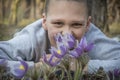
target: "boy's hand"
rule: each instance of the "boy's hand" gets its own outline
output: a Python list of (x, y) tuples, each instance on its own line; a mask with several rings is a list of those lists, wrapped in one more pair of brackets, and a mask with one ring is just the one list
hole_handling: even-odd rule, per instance
[[(75, 62), (76, 63), (75, 61), (77, 61), (73, 58), (71, 58), (71, 66), (70, 64), (71, 70), (75, 71), (76, 69), (75, 64), (76, 66)], [(88, 70), (88, 64), (86, 64), (85, 68), (84, 66), (83, 72), (87, 72)]]
[(35, 68), (40, 68), (41, 65), (43, 65), (42, 62), (38, 62), (36, 63), (35, 64)]
[(85, 68), (84, 66), (83, 72), (88, 72), (88, 64), (86, 64)]
[[(40, 62), (35, 63), (35, 68), (40, 68), (41, 65), (42, 67), (43, 63), (43, 59), (41, 57)], [(75, 59), (72, 59), (71, 65), (69, 66), (71, 66), (71, 70), (75, 71), (73, 70), (75, 70), (75, 65), (74, 67), (75, 63)], [(83, 72), (87, 72), (88, 70), (88, 65), (87, 63), (83, 70)], [(51, 56), (51, 54), (47, 54), (47, 58), (50, 58)]]

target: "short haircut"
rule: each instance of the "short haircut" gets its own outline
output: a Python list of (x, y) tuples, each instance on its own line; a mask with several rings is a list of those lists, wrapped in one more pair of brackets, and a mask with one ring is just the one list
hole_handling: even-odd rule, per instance
[[(53, 0), (56, 1), (75, 1), (80, 3), (84, 3), (86, 8), (86, 13), (88, 17), (88, 0)], [(47, 14), (48, 10), (50, 2), (50, 1), (54, 1), (52, 0), (45, 0), (45, 4), (44, 11), (47, 16)]]

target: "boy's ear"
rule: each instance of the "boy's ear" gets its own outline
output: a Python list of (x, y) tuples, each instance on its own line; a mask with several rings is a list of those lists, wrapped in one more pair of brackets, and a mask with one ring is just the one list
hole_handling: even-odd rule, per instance
[(91, 16), (89, 16), (87, 22), (86, 29), (87, 27), (86, 31), (86, 33), (89, 29), (91, 21)]
[(44, 29), (45, 30), (47, 30), (46, 21), (46, 17), (44, 12), (42, 16), (43, 17), (42, 26)]

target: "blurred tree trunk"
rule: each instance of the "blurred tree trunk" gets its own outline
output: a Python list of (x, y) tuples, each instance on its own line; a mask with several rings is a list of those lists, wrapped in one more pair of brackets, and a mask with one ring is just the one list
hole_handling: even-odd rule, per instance
[(36, 0), (36, 17), (39, 18), (41, 17), (43, 10), (44, 5), (44, 1), (42, 0)]
[(0, 10), (1, 8), (0, 13), (0, 19), (3, 24), (4, 18), (4, 0), (0, 0)]
[(31, 6), (30, 13), (30, 18), (32, 18), (36, 19), (40, 18), (43, 10), (44, 2), (43, 0), (31, 0), (31, 4), (30, 8)]
[(37, 19), (40, 15), (40, 7), (41, 1), (40, 0), (36, 0), (36, 17)]
[(31, 0), (31, 4), (30, 8), (31, 6), (30, 12), (31, 10), (30, 15), (31, 20), (33, 17), (33, 19), (36, 18), (36, 14), (35, 16), (36, 12), (35, 9), (36, 5), (35, 0)]
[(112, 24), (113, 21), (118, 22), (120, 22), (120, 0), (107, 0), (108, 5), (109, 3), (108, 8), (108, 12), (109, 24)]
[(33, 0), (33, 2), (34, 6), (33, 4), (34, 12), (33, 10), (34, 15), (34, 19), (36, 19), (36, 0)]
[(92, 22), (98, 27), (102, 30), (104, 30), (108, 32), (109, 30), (107, 22), (108, 18), (107, 17), (107, 1), (105, 0), (88, 0), (88, 4), (90, 9), (89, 8), (89, 13), (92, 17)]
[(0, 0), (0, 25), (2, 23), (3, 17), (1, 16), (3, 16), (2, 12), (2, 8), (3, 4), (2, 6), (2, 0)]
[(116, 35), (116, 34), (120, 35), (120, 0), (107, 0), (108, 6), (108, 22), (110, 30), (111, 33)]
[(11, 24), (15, 24), (16, 26), (17, 22), (17, 16), (18, 4), (20, 0), (16, 0), (14, 1), (12, 0), (11, 9), (10, 15), (9, 18), (9, 23)]

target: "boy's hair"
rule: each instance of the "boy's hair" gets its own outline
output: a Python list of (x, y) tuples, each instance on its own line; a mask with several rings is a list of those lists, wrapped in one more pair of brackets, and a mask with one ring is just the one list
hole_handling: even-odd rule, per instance
[[(86, 7), (86, 12), (88, 17), (88, 0), (53, 0), (56, 1), (74, 1), (82, 3), (84, 3)], [(49, 7), (50, 1), (54, 1), (52, 0), (45, 0), (45, 4), (44, 11), (47, 16), (48, 9)]]

